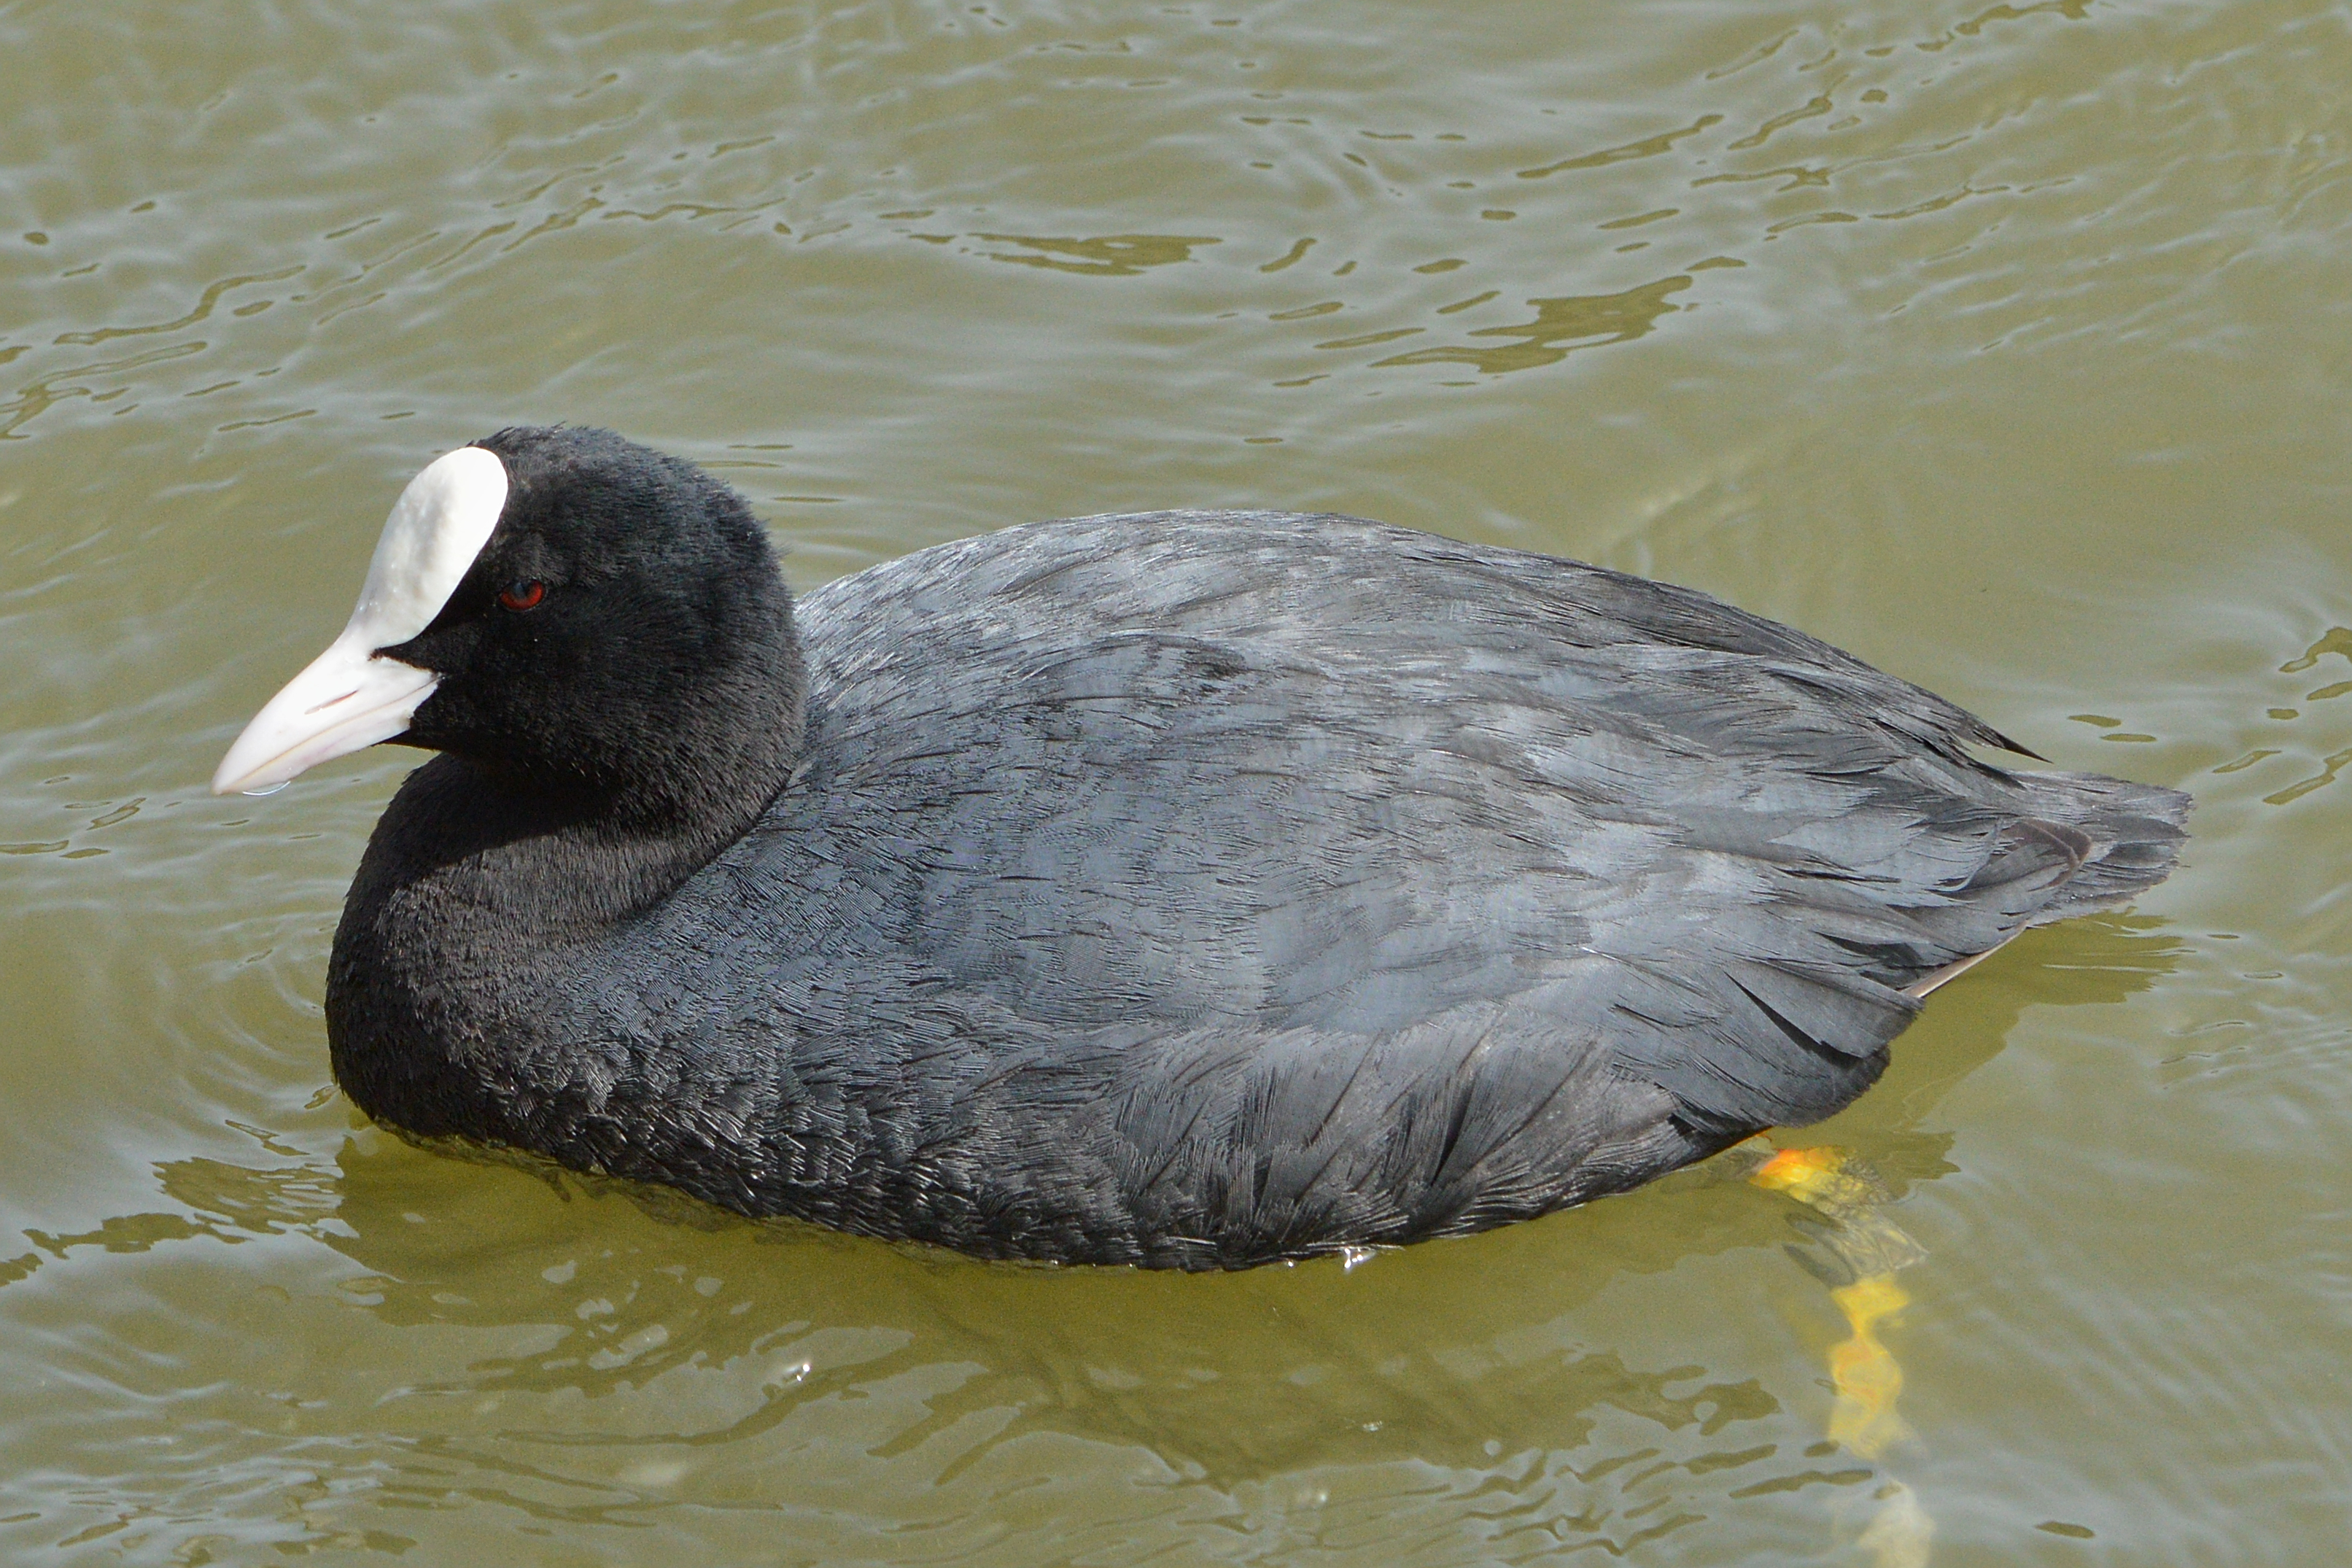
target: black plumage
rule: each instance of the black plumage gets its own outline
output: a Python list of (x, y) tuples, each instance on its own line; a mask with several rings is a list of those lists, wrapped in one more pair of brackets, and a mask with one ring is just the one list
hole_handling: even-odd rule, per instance
[[(327, 1009), (337, 1079), (368, 1113), (421, 1134), (462, 1134), (684, 1189), (722, 1205), (999, 1257), (1223, 1268), (1476, 1230), (1629, 1188), (1769, 1126), (1820, 1119), (1874, 1082), (1927, 983), (2030, 926), (2122, 901), (2169, 871), (2187, 797), (2093, 775), (2007, 771), (1978, 751), (2018, 748), (1964, 710), (1801, 634), (1693, 593), (1580, 564), (1331, 516), (1176, 511), (1036, 523), (917, 552), (790, 602), (761, 529), (736, 495), (691, 466), (593, 430), (516, 428), (487, 439), (512, 483), (494, 535), (435, 622), (385, 655), (440, 674), (404, 741), (441, 750), (395, 795), (367, 849), (334, 942)], [(544, 584), (544, 602), (515, 615), (495, 595), (520, 580)]]

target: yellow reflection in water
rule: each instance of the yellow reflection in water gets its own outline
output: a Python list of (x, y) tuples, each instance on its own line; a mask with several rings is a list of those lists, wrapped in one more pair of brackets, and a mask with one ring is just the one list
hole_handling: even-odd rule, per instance
[(1864, 1458), (1875, 1458), (1908, 1431), (1894, 1408), (1903, 1383), (1900, 1365), (1874, 1335), (1875, 1323), (1908, 1304), (1908, 1297), (1889, 1275), (1875, 1275), (1831, 1293), (1853, 1329), (1852, 1337), (1831, 1349), (1829, 1360), (1837, 1397), (1827, 1435)]
[[(1926, 1257), (1923, 1249), (1882, 1212), (1886, 1192), (1868, 1169), (1842, 1149), (1780, 1149), (1750, 1173), (1751, 1183), (1789, 1194), (1830, 1222), (1817, 1237), (1851, 1279), (1830, 1292), (1852, 1332), (1827, 1353), (1835, 1398), (1827, 1428), (1828, 1436), (1862, 1458), (1875, 1459), (1911, 1433), (1895, 1409), (1904, 1382), (1901, 1365), (1878, 1337), (1877, 1326), (1910, 1303), (1894, 1274)], [(1927, 1563), (1935, 1525), (1913, 1490), (1898, 1481), (1891, 1481), (1877, 1493), (1878, 1508), (1857, 1541), (1877, 1568), (1915, 1568)]]

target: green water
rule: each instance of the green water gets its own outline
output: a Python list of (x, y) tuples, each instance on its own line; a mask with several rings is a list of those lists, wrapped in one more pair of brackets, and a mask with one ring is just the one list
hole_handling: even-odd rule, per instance
[[(335, 1560), (511, 1564), (983, 1563), (2332, 1564), (2352, 1523), (2352, 901), (2342, 896), (2352, 726), (2352, 15), (2290, 3), (1802, 4), (528, 5), (0, 3), (0, 1562), (177, 1563)], [(2179, 785), (2200, 801), (2182, 870), (2127, 915), (2036, 932), (1938, 996), (1877, 1090), (1815, 1133), (1874, 1165), (1923, 1258), (1885, 1323), (1909, 1436), (1869, 1456), (1831, 1440), (1830, 1347), (1846, 1334), (1799, 1206), (1719, 1162), (1580, 1213), (1372, 1259), (1202, 1279), (979, 1266), (414, 1149), (361, 1123), (330, 1084), (318, 998), (333, 915), (372, 820), (414, 753), (353, 756), (267, 800), (212, 800), (202, 786), (242, 721), (340, 627), (391, 498), (432, 455), (509, 421), (600, 422), (721, 468), (772, 522), (803, 586), (934, 542), (1037, 517), (1129, 508), (1248, 504), (1338, 510), (1659, 574), (1791, 622), (1970, 705), (2057, 763)]]

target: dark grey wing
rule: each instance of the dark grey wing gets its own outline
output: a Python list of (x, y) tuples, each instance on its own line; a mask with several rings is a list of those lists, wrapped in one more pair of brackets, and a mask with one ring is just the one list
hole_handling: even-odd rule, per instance
[[(1234, 1262), (1313, 1249), (1333, 1236), (1400, 1240), (1487, 1225), (1635, 1184), (1762, 1127), (1822, 1117), (1866, 1088), (1918, 1005), (1904, 988), (2053, 910), (2086, 864), (2105, 868), (2105, 898), (2138, 886), (2129, 854), (2168, 863), (2179, 797), (2117, 784), (2093, 807), (2074, 780), (2011, 776), (1966, 749), (2008, 742), (1961, 710), (1801, 635), (1691, 594), (1582, 566), (1337, 520), (1218, 514), (1042, 525), (909, 557), (807, 607), (826, 773), (778, 805), (798, 835), (829, 823), (841, 888), (947, 987), (1015, 1018), (965, 1108), (974, 1136), (1055, 1107), (1057, 1144), (1083, 1127), (1108, 1173), (1102, 1202)], [(2130, 854), (2092, 837), (2126, 815), (2145, 831)]]

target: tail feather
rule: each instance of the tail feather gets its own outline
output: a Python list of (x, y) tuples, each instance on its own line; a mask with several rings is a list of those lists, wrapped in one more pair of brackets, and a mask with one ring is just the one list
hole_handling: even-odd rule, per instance
[(2032, 795), (2035, 816), (2088, 842), (2079, 868), (2056, 888), (2051, 900), (2032, 916), (2030, 924), (2044, 924), (2120, 905), (2165, 879), (2174, 868), (2192, 800), (2182, 792), (2088, 773), (2023, 773), (2016, 776)]

